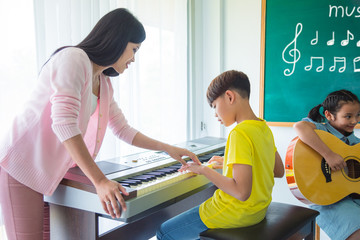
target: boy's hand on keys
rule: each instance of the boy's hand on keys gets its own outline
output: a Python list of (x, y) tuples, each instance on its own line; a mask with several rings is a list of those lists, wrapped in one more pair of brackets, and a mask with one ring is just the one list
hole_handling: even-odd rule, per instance
[(219, 156), (214, 156), (206, 163), (211, 165), (213, 169), (222, 169), (223, 165), (223, 157)]

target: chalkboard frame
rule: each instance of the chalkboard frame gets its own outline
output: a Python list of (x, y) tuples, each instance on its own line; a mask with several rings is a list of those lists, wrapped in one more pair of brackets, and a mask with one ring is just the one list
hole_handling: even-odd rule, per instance
[[(260, 117), (264, 119), (265, 112), (264, 114), (265, 88), (265, 56), (266, 26), (266, 0), (262, 0), (261, 3), (261, 46), (260, 53), (261, 51), (260, 58), (260, 100), (259, 105)], [(274, 126), (292, 126), (292, 124), (288, 122), (289, 123), (283, 122), (268, 122), (269, 125)]]
[[(261, 45), (260, 66), (261, 70), (260, 75), (260, 105), (259, 103), (260, 117), (264, 119), (265, 113), (264, 105), (265, 97), (265, 58), (266, 36), (266, 0), (262, 0), (261, 11)], [(295, 122), (282, 122), (278, 121), (280, 122), (266, 122), (271, 126), (292, 127), (294, 123)]]
[[(266, 7), (267, 5), (267, 0), (262, 0), (261, 5), (262, 3), (261, 12), (261, 42), (260, 69), (260, 96), (260, 101), (259, 105), (260, 115), (261, 118), (265, 118), (265, 94), (266, 96), (265, 89), (265, 83), (266, 79), (265, 72), (266, 58), (265, 54), (266, 42), (266, 23), (267, 15), (266, 17), (267, 11)], [(279, 121), (268, 121), (268, 125), (273, 126), (288, 127), (292, 127), (295, 122), (282, 121), (280, 118)], [(359, 123), (356, 127), (356, 128), (360, 128), (360, 127)]]

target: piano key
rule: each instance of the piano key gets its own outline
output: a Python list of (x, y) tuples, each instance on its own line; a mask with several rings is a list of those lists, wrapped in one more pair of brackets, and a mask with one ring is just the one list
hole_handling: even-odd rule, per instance
[(123, 182), (134, 183), (140, 184), (143, 182), (141, 180), (131, 179), (127, 179), (123, 180), (119, 180)]
[(161, 172), (151, 171), (153, 172), (147, 172), (142, 175), (149, 175), (154, 176), (158, 178), (159, 177), (164, 177), (167, 175), (165, 173)]
[(141, 181), (129, 180), (119, 180), (121, 181), (117, 181), (121, 184), (126, 184), (130, 185), (131, 188), (137, 187), (141, 185), (142, 184)]
[(223, 156), (224, 155), (224, 151), (222, 150), (218, 150), (220, 151), (217, 151), (213, 153), (211, 153), (215, 156)]
[(202, 155), (204, 156), (200, 156), (198, 157), (199, 161), (203, 163), (204, 162), (206, 162), (210, 160), (213, 155), (209, 156), (210, 155)]
[(121, 183), (122, 186), (125, 187), (131, 188), (131, 185), (127, 183)]
[(164, 168), (155, 170), (157, 172), (163, 172), (167, 174), (169, 174), (177, 172), (177, 170), (170, 168)]
[(155, 181), (135, 188), (137, 191), (137, 195), (138, 197), (143, 195), (149, 192), (155, 191), (157, 189), (170, 185), (170, 184), (178, 182), (182, 180), (190, 177), (196, 174), (192, 173), (193, 172), (177, 172), (162, 179), (159, 179)]
[(177, 170), (181, 168), (182, 166), (182, 164), (175, 164), (167, 167), (170, 168)]
[(151, 181), (156, 180), (156, 177), (155, 176), (147, 175), (137, 175), (139, 176), (135, 176), (128, 179), (130, 179), (139, 180), (143, 182), (147, 182)]
[[(153, 172), (147, 172), (142, 175), (137, 175), (139, 176), (128, 178), (131, 179), (139, 179), (139, 180), (151, 178), (153, 182), (154, 181), (159, 181), (165, 177), (168, 177), (175, 173), (177, 173), (181, 165), (180, 163), (180, 166), (176, 166), (175, 168), (166, 167), (166, 168), (154, 170)], [(147, 182), (143, 180), (143, 184), (147, 184)]]

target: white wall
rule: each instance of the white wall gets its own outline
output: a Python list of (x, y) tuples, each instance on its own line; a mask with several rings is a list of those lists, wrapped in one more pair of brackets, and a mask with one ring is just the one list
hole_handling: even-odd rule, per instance
[[(248, 76), (251, 83), (251, 92), (250, 103), (255, 113), (259, 114), (260, 84), (260, 61), (261, 21), (261, 0), (214, 0), (210, 1), (202, 0), (194, 0), (192, 7), (195, 13), (192, 20), (195, 22), (194, 27), (195, 43), (196, 48), (193, 52), (195, 56), (193, 59), (196, 72), (193, 77), (196, 90), (195, 96), (197, 101), (202, 103), (198, 108), (202, 107), (202, 109), (194, 110), (198, 113), (196, 121), (202, 121), (207, 125), (206, 134), (213, 136), (226, 137), (233, 126), (221, 130), (222, 128), (214, 116), (214, 111), (208, 105), (204, 96), (208, 85), (214, 77), (224, 71), (234, 69), (244, 71)], [(271, 127), (274, 135), (278, 150), (284, 161), (287, 147), (290, 142), (295, 136), (294, 130), (290, 127)], [(274, 201), (304, 205), (292, 195), (287, 186), (286, 179), (284, 176), (281, 180), (277, 178), (273, 196)], [(218, 35), (223, 33), (223, 37)], [(223, 53), (219, 55), (219, 50)]]
[[(224, 51), (224, 70), (234, 69), (243, 71), (247, 74), (251, 82), (251, 92), (250, 103), (255, 113), (259, 115), (260, 89), (260, 57), (261, 53), (260, 49), (261, 35), (261, 0), (226, 0), (224, 6), (225, 26)], [(274, 135), (278, 150), (284, 161), (287, 147), (291, 140), (295, 137), (295, 133), (293, 129), (288, 127), (271, 127)], [(294, 197), (287, 186), (286, 179), (284, 176), (281, 180), (277, 178), (273, 196), (274, 201), (296, 204), (301, 205), (303, 204)]]

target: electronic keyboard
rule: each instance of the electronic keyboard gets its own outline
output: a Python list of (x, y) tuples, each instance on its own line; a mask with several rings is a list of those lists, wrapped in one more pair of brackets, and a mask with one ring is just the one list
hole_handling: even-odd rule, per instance
[[(129, 194), (128, 196), (123, 195), (127, 205), (127, 211), (123, 212), (119, 221), (131, 222), (144, 216), (150, 212), (170, 204), (201, 190), (213, 184), (208, 179), (201, 175), (197, 175), (189, 171), (183, 172), (178, 171), (182, 164), (173, 159), (164, 152), (147, 151), (120, 158), (109, 159), (105, 161), (99, 161), (97, 164), (104, 174), (110, 179), (118, 182), (124, 186)], [(107, 215), (103, 210), (100, 202), (96, 194), (96, 190), (88, 178), (82, 172), (77, 166), (68, 171), (55, 193), (50, 197), (46, 197), (46, 201), (64, 206), (75, 208), (98, 213), (102, 215)], [(206, 165), (212, 156), (223, 156), (226, 142), (224, 138), (206, 137), (175, 145), (189, 150), (196, 154), (201, 162)], [(85, 203), (79, 201), (79, 198), (88, 199)], [(189, 160), (189, 158), (184, 158), (184, 160)]]

